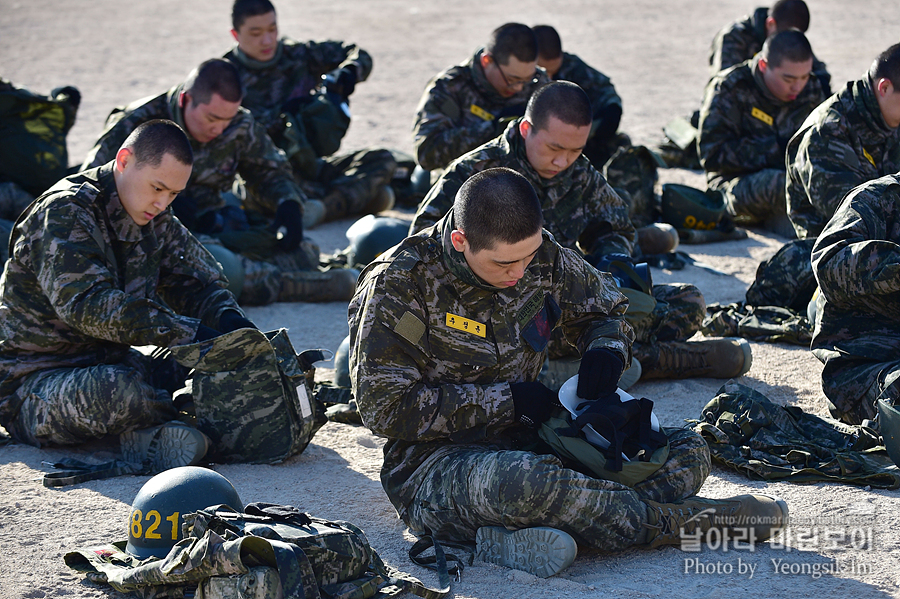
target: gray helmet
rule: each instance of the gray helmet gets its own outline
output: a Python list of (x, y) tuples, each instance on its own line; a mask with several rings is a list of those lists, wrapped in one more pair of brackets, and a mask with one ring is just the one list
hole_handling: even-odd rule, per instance
[(703, 191), (689, 186), (672, 183), (667, 183), (662, 186), (662, 197), (661, 204), (663, 220), (679, 229), (712, 229), (716, 227), (725, 214), (724, 199), (720, 191)]
[(142, 559), (153, 557), (163, 558), (182, 537), (181, 531), (184, 514), (190, 513), (212, 506), (224, 504), (241, 511), (244, 506), (234, 486), (222, 475), (209, 469), (193, 466), (187, 466), (170, 469), (154, 476), (143, 485), (134, 499), (128, 523), (128, 537), (126, 552)]
[(356, 221), (347, 231), (346, 235), (350, 242), (348, 254), (348, 262), (351, 267), (362, 268), (372, 261), (385, 251), (404, 240), (408, 235), (410, 222), (392, 217), (379, 217), (372, 215), (367, 215)]
[(349, 367), (349, 359), (350, 337), (348, 334), (341, 343), (336, 352), (334, 358), (334, 377), (333, 381), (335, 386), (349, 388), (351, 385)]
[(900, 411), (887, 400), (878, 398), (877, 402), (879, 427), (883, 442), (886, 448), (888, 453), (895, 464), (900, 465)]

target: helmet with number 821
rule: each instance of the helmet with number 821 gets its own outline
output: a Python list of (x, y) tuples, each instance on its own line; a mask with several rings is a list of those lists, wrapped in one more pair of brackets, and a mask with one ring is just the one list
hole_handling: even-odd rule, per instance
[(128, 524), (127, 552), (142, 559), (153, 557), (163, 558), (182, 537), (181, 530), (183, 515), (212, 506), (224, 504), (239, 511), (244, 507), (239, 495), (230, 481), (216, 471), (194, 466), (187, 466), (169, 469), (149, 479), (138, 492), (133, 502)]

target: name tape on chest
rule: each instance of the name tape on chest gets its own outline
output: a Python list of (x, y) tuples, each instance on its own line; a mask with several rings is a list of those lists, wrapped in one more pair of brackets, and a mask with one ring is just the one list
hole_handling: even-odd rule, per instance
[(873, 158), (869, 152), (864, 148), (863, 149), (863, 153), (865, 157), (872, 165), (877, 167)]
[(486, 121), (492, 121), (495, 119), (494, 115), (474, 103), (470, 105), (470, 112), (476, 116)]
[(470, 319), (465, 318), (461, 316), (448, 313), (446, 315), (446, 325), (451, 328), (461, 331), (470, 333), (483, 338), (486, 336), (486, 325)]
[(775, 120), (768, 114), (756, 107), (753, 107), (751, 111), (751, 116), (761, 121), (770, 126), (772, 126)]

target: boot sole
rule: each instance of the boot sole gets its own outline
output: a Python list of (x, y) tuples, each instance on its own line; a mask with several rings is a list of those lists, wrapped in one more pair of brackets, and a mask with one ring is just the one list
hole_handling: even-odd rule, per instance
[(632, 357), (632, 362), (629, 368), (625, 369), (618, 382), (618, 389), (627, 390), (632, 386), (637, 383), (642, 375), (642, 366), (636, 357)]
[(476, 534), (476, 556), (483, 561), (527, 572), (538, 577), (545, 578), (555, 575), (573, 563), (577, 553), (577, 545), (570, 535), (560, 530), (547, 527), (535, 527), (513, 531), (509, 531), (501, 527), (480, 527)]
[(209, 446), (208, 438), (199, 430), (183, 425), (165, 424), (160, 427), (134, 430), (120, 435), (121, 450), (125, 461), (137, 464), (148, 464), (152, 472), (159, 472), (172, 468), (198, 464), (207, 453)]

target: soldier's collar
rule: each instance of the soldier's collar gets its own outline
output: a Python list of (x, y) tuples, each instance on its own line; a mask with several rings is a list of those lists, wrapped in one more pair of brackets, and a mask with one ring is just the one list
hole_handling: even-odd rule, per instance
[(272, 58), (267, 61), (259, 61), (250, 57), (239, 48), (239, 46), (235, 46), (232, 51), (234, 56), (241, 65), (254, 70), (269, 68), (276, 65), (281, 59), (283, 52), (283, 45), (282, 40), (278, 40), (276, 49)]
[(854, 102), (862, 115), (873, 130), (883, 134), (890, 134), (894, 132), (894, 129), (890, 128), (885, 121), (876, 97), (873, 85), (868, 75), (860, 79), (851, 83), (851, 91)]

